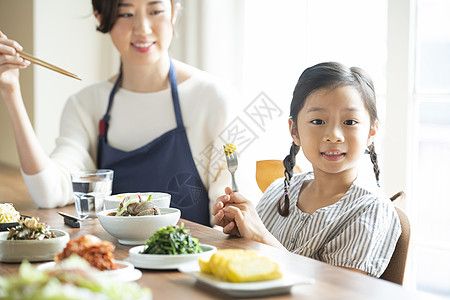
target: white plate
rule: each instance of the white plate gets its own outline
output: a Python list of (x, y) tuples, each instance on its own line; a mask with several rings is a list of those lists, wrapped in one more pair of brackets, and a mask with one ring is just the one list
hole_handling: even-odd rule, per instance
[[(102, 274), (117, 281), (125, 282), (139, 280), (142, 276), (142, 272), (134, 268), (132, 264), (126, 261), (114, 260), (115, 264), (119, 268), (115, 270), (109, 270), (101, 271), (101, 275)], [(54, 262), (49, 262), (37, 266), (37, 269), (42, 270), (52, 269), (56, 263)]]
[(129, 250), (129, 257), (124, 259), (134, 265), (135, 267), (147, 269), (177, 269), (184, 264), (189, 264), (193, 262), (197, 262), (199, 257), (206, 256), (210, 256), (217, 251), (216, 247), (210, 245), (200, 244), (200, 248), (204, 251), (200, 253), (188, 254), (173, 255), (151, 254), (144, 254), (140, 253), (144, 250), (144, 245), (134, 247)]
[(302, 277), (297, 275), (287, 273), (283, 273), (283, 278), (275, 280), (244, 283), (237, 283), (221, 281), (211, 274), (207, 274), (200, 272), (199, 266), (194, 264), (184, 265), (179, 268), (179, 271), (189, 274), (197, 279), (199, 283), (220, 291), (223, 293), (233, 297), (257, 297), (284, 294), (289, 293), (292, 286), (310, 284), (314, 283), (314, 279)]
[(41, 240), (7, 240), (8, 232), (0, 232), (0, 262), (21, 262), (26, 259), (30, 262), (46, 261), (53, 260), (57, 253), (63, 250), (70, 238), (68, 233), (64, 231), (56, 229), (51, 229), (55, 237), (53, 238)]

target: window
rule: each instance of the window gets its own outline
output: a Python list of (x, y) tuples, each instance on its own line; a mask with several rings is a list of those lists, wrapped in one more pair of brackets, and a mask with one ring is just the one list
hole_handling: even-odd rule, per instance
[[(263, 92), (265, 97), (273, 101), (281, 111), (271, 122), (259, 127), (246, 119), (257, 137), (248, 151), (257, 159), (282, 159), (288, 154), (291, 138), (288, 132), (289, 105), (294, 87), (301, 72), (307, 67), (322, 61), (338, 61), (350, 66), (360, 66), (372, 76), (377, 94), (381, 131), (377, 139), (377, 151), (381, 160), (381, 181), (389, 196), (404, 187), (407, 193), (406, 203), (397, 204), (405, 209), (412, 224), (412, 233), (405, 286), (433, 293), (450, 295), (450, 287), (446, 273), (450, 268), (450, 195), (446, 189), (450, 164), (450, 46), (450, 0), (340, 0), (281, 0), (277, 1), (261, 0), (204, 0), (202, 11), (212, 25), (202, 27), (203, 43), (207, 45), (207, 51), (199, 51), (202, 62), (197, 66), (238, 85), (244, 97), (243, 110)], [(308, 163), (300, 154), (297, 161), (304, 171), (310, 170)], [(364, 176), (373, 181), (370, 159), (368, 158)], [(415, 61), (410, 59), (410, 53), (415, 53)]]
[(450, 10), (450, 2), (445, 0), (418, 0), (417, 5), (416, 58), (414, 93), (414, 99), (417, 104), (417, 118), (416, 122), (418, 130), (415, 137), (418, 143), (417, 170), (414, 180), (416, 189), (413, 207), (417, 217), (414, 227), (416, 234), (416, 241), (413, 254), (417, 289), (429, 292), (450, 296), (450, 286), (447, 273), (450, 267), (450, 218), (448, 214), (450, 210), (450, 195), (447, 188), (448, 184), (450, 165), (450, 33), (450, 20), (447, 15)]
[[(253, 148), (258, 159), (282, 159), (288, 154), (291, 140), (288, 130), (289, 107), (297, 80), (304, 69), (317, 63), (328, 61), (337, 61), (349, 66), (358, 66), (367, 71), (373, 79), (377, 93), (379, 116), (383, 125), (386, 85), (387, 2), (387, 1), (370, 0), (366, 1), (354, 0), (335, 1), (331, 0), (281, 0), (276, 2), (265, 0), (245, 0), (244, 51), (243, 68), (244, 76), (242, 85), (246, 103), (250, 101), (262, 91), (281, 108), (283, 113), (266, 131), (260, 132)], [(309, 162), (299, 153), (297, 160), (302, 170), (310, 170)], [(368, 168), (364, 168), (369, 180), (375, 180), (370, 161), (367, 156)], [(377, 152), (382, 152), (382, 132), (377, 139)], [(272, 147), (266, 147), (268, 140)]]

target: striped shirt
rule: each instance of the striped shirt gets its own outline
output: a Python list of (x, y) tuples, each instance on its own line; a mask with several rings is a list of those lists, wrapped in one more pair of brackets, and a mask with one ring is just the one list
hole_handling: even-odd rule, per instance
[(277, 179), (266, 191), (257, 206), (258, 213), (266, 227), (289, 251), (328, 263), (332, 265), (358, 269), (366, 272), (371, 276), (380, 277), (388, 265), (401, 231), (399, 219), (394, 207), (389, 198), (379, 191), (373, 192), (359, 186), (356, 180), (342, 198), (334, 204), (321, 208), (310, 214), (301, 211), (297, 206), (297, 201), (302, 185), (305, 180), (313, 179), (315, 175), (311, 172), (297, 175), (292, 178), (289, 193), (290, 198), (289, 215), (285, 217), (281, 216), (277, 211), (278, 200), (282, 197), (284, 191), (283, 178)]

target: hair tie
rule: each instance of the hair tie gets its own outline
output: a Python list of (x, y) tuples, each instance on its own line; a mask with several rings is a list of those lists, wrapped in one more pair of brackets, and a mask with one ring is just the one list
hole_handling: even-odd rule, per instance
[(288, 196), (289, 195), (288, 191), (288, 187), (289, 183), (285, 178), (284, 183), (284, 196)]

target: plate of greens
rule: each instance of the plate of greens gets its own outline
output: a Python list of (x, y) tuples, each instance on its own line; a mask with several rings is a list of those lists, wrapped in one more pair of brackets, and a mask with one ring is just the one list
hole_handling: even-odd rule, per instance
[(217, 251), (216, 247), (209, 245), (200, 244), (200, 247), (203, 251), (198, 253), (182, 254), (144, 254), (142, 253), (145, 247), (145, 245), (138, 246), (134, 247), (129, 250), (129, 257), (125, 259), (136, 267), (146, 269), (177, 269), (183, 265), (192, 263), (197, 262), (199, 258), (203, 256), (210, 255)]
[(145, 245), (138, 246), (134, 247), (129, 250), (129, 256), (126, 260), (138, 268), (153, 269), (178, 269), (181, 265), (198, 261), (199, 257), (210, 255), (217, 251), (217, 248), (211, 245), (199, 244), (198, 239), (192, 237), (189, 230), (184, 228), (183, 222), (180, 226), (169, 225), (155, 232), (147, 241)]

